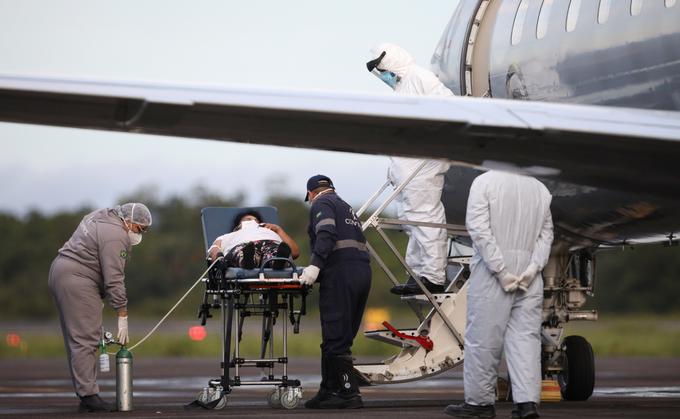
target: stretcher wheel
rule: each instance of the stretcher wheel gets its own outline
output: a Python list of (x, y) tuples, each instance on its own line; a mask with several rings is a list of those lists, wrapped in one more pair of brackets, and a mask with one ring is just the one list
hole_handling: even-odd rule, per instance
[(281, 392), (279, 388), (276, 388), (270, 392), (267, 397), (267, 401), (270, 407), (273, 408), (277, 409), (282, 407), (281, 400)]
[(226, 395), (222, 395), (221, 391), (214, 388), (208, 388), (206, 392), (206, 390), (199, 392), (197, 396), (197, 400), (204, 405), (211, 406), (212, 409), (216, 409), (220, 410), (226, 407), (227, 403), (227, 399)]
[(565, 400), (580, 401), (586, 400), (592, 395), (594, 387), (594, 358), (592, 347), (588, 341), (581, 336), (569, 336), (564, 339), (563, 348), (566, 355), (566, 359), (563, 366), (563, 371), (558, 376), (558, 381), (561, 387), (562, 395)]
[(221, 398), (217, 404), (214, 408), (215, 409), (220, 410), (225, 408), (227, 404), (227, 396), (225, 395), (221, 397)]
[(301, 393), (301, 389), (298, 387), (289, 387), (282, 391), (280, 401), (281, 406), (285, 409), (295, 409), (298, 405), (301, 399), (302, 394)]

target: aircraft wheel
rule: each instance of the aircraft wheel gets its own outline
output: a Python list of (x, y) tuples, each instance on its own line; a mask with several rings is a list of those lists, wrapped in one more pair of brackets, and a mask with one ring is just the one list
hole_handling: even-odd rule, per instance
[(588, 399), (592, 395), (594, 387), (594, 377), (595, 373), (594, 358), (592, 347), (588, 341), (581, 336), (569, 336), (564, 339), (562, 347), (565, 357), (562, 373), (558, 374), (558, 379), (564, 400), (577, 401), (583, 401)]
[(273, 408), (277, 409), (282, 407), (281, 398), (281, 390), (278, 388), (276, 388), (270, 392), (267, 397), (267, 401), (270, 407)]

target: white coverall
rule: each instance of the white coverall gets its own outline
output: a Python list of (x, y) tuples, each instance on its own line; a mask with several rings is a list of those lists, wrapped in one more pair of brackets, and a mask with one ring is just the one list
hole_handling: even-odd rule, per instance
[[(467, 321), (465, 335), (464, 385), (466, 403), (474, 405), (494, 405), (498, 370), (503, 350), (505, 351), (512, 387), (514, 403), (539, 402), (541, 386), (540, 333), (543, 287), (541, 271), (547, 262), (553, 237), (553, 227), (550, 209), (551, 195), (545, 186), (534, 178), (496, 171), (490, 171), (477, 177), (471, 187), (467, 205), (466, 226), (473, 242), (474, 253), (471, 263), (471, 273), (467, 299)], [(536, 265), (538, 272), (526, 292), (519, 289), (513, 292), (505, 292), (498, 280), (505, 272), (520, 276), (532, 263)]]
[[(444, 207), (441, 202), (441, 197), (445, 174), (449, 168), (449, 163), (429, 159), (423, 168), (402, 191), (396, 200), (398, 219), (446, 224)], [(378, 66), (382, 70), (387, 70), (396, 74), (400, 79), (395, 88), (396, 93), (403, 95), (453, 96), (452, 92), (442, 84), (434, 73), (417, 65), (409, 53), (397, 45), (386, 43), (372, 49), (373, 56), (378, 57), (384, 50), (386, 54)], [(429, 227), (405, 226), (405, 231), (409, 237), (405, 258), (407, 265), (420, 277), (425, 277), (433, 283), (443, 285), (445, 281), (446, 257), (446, 230)], [(396, 189), (423, 160), (403, 157), (390, 157), (390, 164), (388, 170), (388, 178)]]

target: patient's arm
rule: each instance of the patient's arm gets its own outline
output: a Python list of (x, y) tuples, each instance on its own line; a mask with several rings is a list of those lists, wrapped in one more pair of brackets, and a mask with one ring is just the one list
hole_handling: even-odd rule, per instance
[(300, 253), (299, 247), (295, 241), (295, 240), (286, 233), (283, 228), (275, 224), (268, 223), (264, 223), (264, 227), (269, 229), (276, 233), (281, 237), (282, 241), (286, 243), (290, 247), (291, 251), (291, 257), (296, 260)]
[(221, 252), (221, 241), (220, 239), (216, 239), (212, 246), (209, 248), (208, 253), (209, 259), (214, 261), (217, 256), (218, 253)]

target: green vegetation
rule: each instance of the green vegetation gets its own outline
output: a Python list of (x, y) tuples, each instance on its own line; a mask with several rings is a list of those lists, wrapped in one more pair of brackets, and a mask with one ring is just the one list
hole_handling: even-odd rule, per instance
[[(675, 357), (680, 356), (680, 313), (669, 316), (627, 314), (627, 315), (608, 315), (596, 322), (572, 322), (567, 325), (567, 335), (582, 335), (592, 343), (596, 356), (628, 356)], [(165, 356), (208, 357), (218, 358), (220, 353), (220, 338), (216, 332), (210, 333), (203, 342), (191, 341), (185, 333), (167, 333), (162, 327), (159, 332), (134, 350), (135, 357), (161, 357)], [(35, 358), (57, 356), (64, 356), (63, 342), (58, 329), (48, 334), (25, 333), (22, 337), (23, 346), (11, 347), (4, 341), (0, 342), (0, 358), (22, 357)], [(317, 327), (308, 327), (315, 321), (311, 320), (298, 334), (289, 333), (289, 353), (291, 357), (318, 357), (320, 353), (319, 344), (321, 340), (320, 331)], [(360, 333), (355, 342), (353, 351), (356, 357), (377, 356), (387, 357), (397, 352), (398, 348), (382, 343), (367, 339)], [(243, 356), (259, 356), (260, 341), (258, 324), (247, 323), (241, 348)], [(275, 341), (275, 354), (281, 354), (280, 326), (277, 326)], [(132, 336), (133, 344), (142, 336)], [(109, 348), (109, 352), (115, 352), (118, 348), (114, 346)], [(216, 318), (210, 322), (217, 322)]]
[(680, 356), (680, 314), (676, 314), (664, 316), (645, 314), (635, 315), (631, 314), (621, 315), (608, 314), (596, 322), (572, 322), (567, 325), (567, 335), (580, 335), (584, 337), (592, 344), (594, 352), (597, 356), (666, 356), (675, 357)]
[[(656, 244), (623, 251), (612, 250), (598, 253), (596, 296), (588, 305), (599, 310), (602, 320), (594, 323), (576, 322), (569, 325), (568, 334), (581, 334), (591, 341), (598, 355), (680, 356), (680, 320), (679, 311), (680, 292), (678, 247), (665, 248)], [(205, 269), (205, 256), (200, 221), (200, 209), (207, 206), (240, 206), (244, 199), (243, 193), (226, 197), (198, 187), (186, 196), (159, 200), (150, 190), (141, 190), (122, 198), (118, 202), (139, 201), (147, 203), (154, 215), (154, 225), (142, 244), (133, 250), (126, 274), (131, 324), (145, 318), (155, 322), (172, 306)], [(47, 276), (51, 262), (62, 245), (70, 236), (81, 219), (92, 208), (83, 208), (76, 211), (47, 215), (33, 211), (22, 217), (0, 213), (0, 309), (0, 318), (5, 325), (20, 322), (34, 322), (57, 318), (56, 310), (47, 288)], [(217, 356), (219, 349), (218, 337), (211, 335), (202, 343), (191, 342), (185, 335), (170, 334), (162, 330), (135, 353), (140, 356)], [(264, 204), (279, 208), (280, 223), (301, 246), (302, 255), (297, 264), (307, 265), (309, 252), (307, 234), (308, 208), (299, 198), (273, 194)], [(63, 344), (58, 330), (47, 334), (22, 334), (24, 348), (8, 346), (4, 335), (0, 343), (0, 357), (19, 356), (50, 356), (63, 354)], [(368, 306), (386, 308), (393, 319), (410, 317), (409, 309), (389, 292), (390, 283), (377, 265), (373, 262), (373, 284)], [(320, 338), (318, 330), (304, 330), (301, 335), (291, 335), (290, 350), (294, 356), (318, 356)], [(200, 285), (168, 321), (191, 321), (197, 324), (196, 311), (202, 297)], [(394, 353), (393, 347), (359, 337), (354, 350), (359, 355), (388, 355)], [(367, 237), (400, 280), (405, 274), (394, 257), (390, 256), (386, 245), (371, 232)], [(247, 336), (244, 346), (247, 350), (257, 354), (260, 339)], [(387, 231), (401, 250), (405, 248), (406, 236), (396, 231)], [(316, 291), (307, 299), (310, 317), (316, 316), (317, 296)], [(110, 309), (104, 309), (107, 316), (112, 314)], [(641, 316), (627, 313), (646, 313)]]
[(658, 313), (671, 313), (680, 311), (680, 247), (668, 247), (658, 244), (652, 244), (623, 249), (601, 251), (597, 255), (596, 295), (593, 301), (594, 306), (604, 313), (623, 312), (643, 313), (647, 312)]
[[(133, 249), (126, 270), (126, 280), (131, 318), (157, 318), (163, 315), (184, 293), (205, 269), (205, 255), (200, 218), (200, 209), (209, 206), (240, 206), (244, 199), (242, 194), (224, 197), (199, 187), (185, 197), (171, 197), (162, 201), (154, 197), (153, 192), (142, 190), (122, 198), (118, 202), (138, 201), (146, 203), (153, 213), (154, 221), (150, 234), (145, 235), (143, 243)], [(47, 288), (47, 278), (50, 265), (58, 250), (71, 235), (84, 215), (92, 208), (83, 208), (77, 211), (47, 216), (37, 212), (31, 212), (22, 218), (7, 214), (0, 214), (0, 279), (0, 317), (3, 321), (56, 318), (57, 314)], [(307, 232), (308, 208), (299, 198), (274, 195), (261, 205), (272, 205), (278, 208), (281, 226), (300, 244), (302, 255), (296, 262), (304, 267), (308, 261), (309, 249)], [(374, 284), (369, 303), (384, 306), (386, 301), (394, 309), (401, 309), (399, 299), (389, 298), (389, 282), (377, 264), (373, 264)], [(176, 316), (185, 319), (193, 318), (202, 295), (200, 287), (177, 310)], [(387, 247), (373, 235), (368, 235), (381, 255), (387, 253)], [(399, 247), (405, 248), (406, 237), (396, 232), (389, 232)], [(395, 258), (386, 260), (395, 274), (402, 271)], [(317, 300), (315, 292), (309, 299), (310, 311), (315, 310)]]

